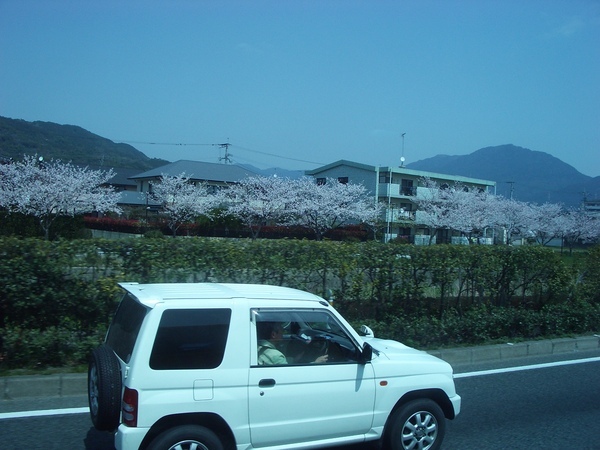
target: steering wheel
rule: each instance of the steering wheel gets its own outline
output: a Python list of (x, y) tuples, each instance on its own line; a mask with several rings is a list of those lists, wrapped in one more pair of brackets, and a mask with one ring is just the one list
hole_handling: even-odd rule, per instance
[(323, 338), (313, 340), (312, 344), (311, 345), (319, 354), (320, 355), (324, 355), (328, 353), (330, 341), (326, 336), (321, 337)]

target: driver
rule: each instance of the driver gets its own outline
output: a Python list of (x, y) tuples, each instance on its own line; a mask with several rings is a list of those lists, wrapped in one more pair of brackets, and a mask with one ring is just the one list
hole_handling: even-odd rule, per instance
[(281, 341), (283, 337), (283, 328), (281, 324), (277, 322), (257, 322), (258, 332), (258, 365), (271, 365), (288, 364), (287, 360), (284, 354), (276, 347), (274, 342)]
[[(284, 365), (289, 363), (285, 355), (276, 347), (276, 342), (283, 340), (283, 326), (278, 322), (257, 322), (258, 340), (258, 365)], [(314, 363), (325, 363), (328, 359), (328, 354), (317, 357)]]

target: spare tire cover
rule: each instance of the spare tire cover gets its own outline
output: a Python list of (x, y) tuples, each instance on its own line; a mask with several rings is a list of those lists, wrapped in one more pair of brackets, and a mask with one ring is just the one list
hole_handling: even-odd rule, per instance
[(120, 369), (120, 365), (114, 352), (107, 345), (103, 345), (93, 350), (90, 360), (88, 370), (88, 397), (91, 419), (95, 428), (102, 431), (111, 431), (117, 428), (120, 421), (121, 399), (121, 390), (122, 386)]

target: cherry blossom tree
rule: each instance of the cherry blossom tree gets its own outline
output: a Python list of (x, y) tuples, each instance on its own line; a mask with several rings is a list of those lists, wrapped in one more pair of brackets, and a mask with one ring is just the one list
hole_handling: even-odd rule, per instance
[(204, 183), (193, 183), (184, 172), (176, 176), (170, 176), (166, 174), (162, 174), (159, 182), (152, 182), (152, 187), (151, 198), (162, 205), (163, 210), (168, 219), (168, 225), (175, 237), (178, 230), (183, 223), (189, 222), (201, 215), (212, 217), (211, 211), (218, 206), (221, 200), (220, 196), (211, 193), (208, 186)]
[(120, 194), (106, 184), (114, 175), (113, 171), (93, 170), (57, 160), (45, 161), (36, 155), (25, 156), (23, 160), (0, 165), (0, 207), (4, 207), (9, 212), (18, 212), (38, 218), (45, 237), (49, 240), (50, 228), (58, 216), (71, 216), (91, 212), (122, 212), (117, 205)]
[(325, 183), (317, 184), (313, 178), (304, 177), (296, 180), (290, 180), (290, 200), (287, 209), (291, 214), (286, 221), (289, 224), (304, 226), (312, 230), (315, 234), (317, 240), (321, 240), (326, 232), (346, 224), (353, 223), (374, 222), (380, 213), (380, 206), (369, 193), (363, 185), (349, 183), (344, 184), (335, 179), (327, 179)]
[(380, 201), (367, 201), (365, 205), (365, 211), (361, 221), (368, 228), (373, 231), (373, 239), (377, 241), (377, 234), (378, 230), (382, 230), (386, 225), (384, 220), (382, 216), (386, 208), (385, 203)]
[(243, 179), (239, 183), (231, 185), (225, 190), (223, 194), (226, 201), (226, 213), (231, 215), (238, 219), (249, 228), (253, 239), (257, 238), (263, 226), (269, 224), (279, 224), (285, 222), (285, 218), (289, 213), (287, 207), (290, 200), (290, 193), (291, 185), (288, 179), (277, 177), (256, 176)]
[(562, 236), (562, 231), (561, 220), (563, 209), (560, 204), (548, 203), (541, 204), (543, 205), (530, 204), (526, 214), (528, 221), (528, 227), (533, 236), (538, 244), (545, 246), (553, 240)]
[(492, 218), (491, 225), (499, 229), (504, 230), (505, 235), (504, 238), (506, 245), (512, 244), (513, 236), (524, 235), (528, 234), (530, 227), (529, 217), (531, 217), (529, 211), (530, 207), (529, 203), (519, 201), (512, 199), (508, 199), (501, 196), (490, 196), (488, 204)]
[(574, 209), (568, 211), (561, 215), (559, 224), (562, 230), (560, 230), (563, 240), (563, 244), (567, 246), (571, 251), (576, 243), (590, 243), (597, 242), (600, 238), (600, 219), (591, 215), (582, 209)]
[(445, 217), (448, 223), (448, 227), (460, 232), (464, 235), (470, 237), (481, 237), (484, 233), (486, 229), (490, 227), (493, 221), (493, 211), (489, 206), (491, 202), (491, 196), (488, 192), (468, 187), (458, 182), (457, 184), (444, 190), (444, 195), (447, 211)]
[(447, 226), (447, 222), (444, 216), (445, 207), (441, 190), (436, 182), (425, 177), (422, 181), (423, 186), (417, 190), (417, 196), (414, 198), (417, 205), (417, 210), (415, 216), (415, 223), (429, 227), (429, 245), (431, 245), (433, 239), (439, 229), (443, 229)]
[(440, 186), (437, 182), (425, 177), (422, 181), (423, 186), (417, 191), (418, 195), (415, 199), (418, 207), (416, 215), (416, 219), (417, 223), (429, 227), (429, 244), (431, 244), (434, 237), (440, 229), (454, 229), (469, 233), (473, 227), (468, 223), (467, 212), (463, 210), (469, 203), (470, 196), (462, 189), (458, 186)]

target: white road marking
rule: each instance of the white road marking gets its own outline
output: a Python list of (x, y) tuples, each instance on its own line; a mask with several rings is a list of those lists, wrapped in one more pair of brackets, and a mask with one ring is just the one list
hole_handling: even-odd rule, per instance
[(600, 362), (600, 357), (594, 357), (592, 358), (588, 358), (575, 360), (561, 361), (546, 363), (523, 366), (512, 367), (488, 370), (454, 374), (454, 379), (498, 374), (521, 371), (539, 369), (562, 366), (594, 362)]
[(29, 417), (46, 416), (61, 415), (76, 414), (89, 413), (89, 407), (81, 407), (79, 408), (72, 408), (56, 409), (42, 410), (24, 411), (4, 413), (0, 413), (0, 419), (7, 419)]
[[(530, 365), (471, 372), (454, 374), (455, 379), (506, 373), (555, 367), (561, 366), (595, 362), (600, 362), (600, 357), (589, 358)], [(4, 413), (0, 413), (0, 420), (5, 419), (21, 418), (47, 416), (90, 413), (88, 407), (82, 407), (78, 408), (72, 408), (28, 411), (24, 411)]]

